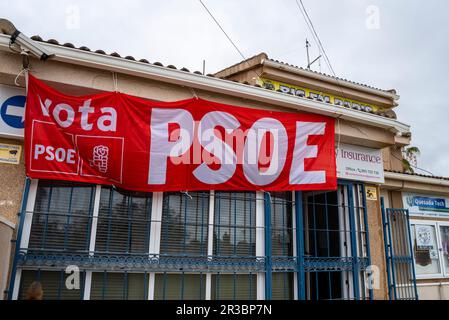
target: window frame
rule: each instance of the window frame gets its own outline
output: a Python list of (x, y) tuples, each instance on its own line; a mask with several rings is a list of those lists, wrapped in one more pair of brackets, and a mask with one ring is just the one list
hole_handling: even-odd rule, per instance
[[(158, 272), (154, 272), (155, 278), (154, 284), (152, 289), (154, 293), (154, 296), (156, 296), (156, 280), (157, 275), (161, 276), (166, 277), (173, 275), (179, 276), (182, 275), (196, 275), (200, 277), (200, 282), (203, 287), (204, 285), (204, 289), (200, 289), (200, 293), (204, 298), (204, 300), (206, 300), (207, 294), (207, 288), (208, 284), (207, 279), (207, 275), (210, 273), (200, 272), (202, 273), (192, 272), (181, 272), (183, 271), (175, 272), (166, 272), (156, 271)], [(197, 300), (201, 300), (197, 298), (193, 299), (187, 299), (183, 296), (183, 300), (192, 301)], [(152, 301), (164, 301), (164, 299), (157, 299), (153, 297)]]
[[(447, 272), (445, 269), (444, 263), (443, 258), (444, 260), (444, 254), (441, 247), (442, 243), (441, 241), (442, 237), (441, 236), (441, 232), (440, 227), (448, 227), (449, 229), (449, 221), (437, 221), (438, 229), (437, 233), (438, 243), (438, 249), (440, 257), (440, 268), (444, 277), (447, 278), (449, 278), (449, 269)], [(449, 260), (447, 264), (449, 268)]]
[[(440, 250), (440, 229), (439, 227), (441, 223), (440, 221), (432, 220), (414, 219), (410, 219), (409, 230), (410, 234), (412, 234), (412, 225), (427, 225), (435, 227), (435, 239), (437, 247), (436, 249), (438, 252), (438, 264), (440, 272), (439, 273), (425, 274), (419, 274), (417, 270), (414, 253), (413, 248), (409, 248), (412, 250), (412, 257), (413, 257), (416, 279), (420, 280), (421, 279), (439, 279), (449, 277), (449, 271), (446, 275), (444, 272), (442, 257), (442, 253)], [(446, 225), (449, 226), (449, 222), (447, 222)], [(414, 245), (412, 242), (412, 246)]]
[[(160, 254), (163, 202), (164, 192), (152, 192), (151, 211), (150, 235), (147, 240), (149, 242), (147, 255), (157, 258)], [(264, 204), (264, 191), (249, 191), (256, 193), (251, 205), (254, 205), (255, 214), (253, 224), (256, 231), (253, 242), (255, 246), (255, 259), (265, 256), (264, 249), (265, 242), (264, 231), (264, 217), (265, 213)], [(99, 215), (100, 209), (101, 191), (108, 187), (98, 184), (93, 184), (93, 208), (90, 216), (92, 220), (90, 224), (90, 237), (87, 254), (91, 256), (96, 254), (97, 236)], [(25, 253), (28, 249), (33, 217), (34, 207), (37, 199), (37, 190), (39, 179), (31, 179), (29, 194), (26, 203), (26, 212), (30, 214), (24, 216), (24, 228), (22, 234), (21, 247)], [(207, 257), (213, 260), (214, 256), (213, 247), (214, 249), (213, 236), (216, 222), (215, 219), (215, 201), (217, 197), (215, 190), (209, 190), (209, 207), (208, 218), (204, 221), (208, 225), (206, 231), (208, 235), (207, 248)], [(254, 271), (247, 273), (256, 276), (256, 281), (254, 282), (255, 296), (257, 300), (265, 299), (265, 272), (258, 271)], [(291, 216), (292, 230), (292, 257), (296, 257), (296, 248), (297, 242), (295, 230), (296, 228), (296, 219), (295, 208), (297, 204), (294, 192), (292, 190), (292, 211), (287, 215)], [(86, 269), (84, 271), (83, 300), (90, 300), (92, 289), (92, 275), (100, 270)], [(145, 285), (147, 288), (147, 300), (153, 300), (155, 292), (155, 275), (161, 271), (148, 271)], [(206, 276), (204, 299), (211, 300), (212, 296), (212, 275), (217, 273), (214, 271), (202, 273)], [(13, 298), (17, 296), (21, 280), (21, 271), (28, 268), (19, 267), (17, 271), (14, 283)], [(298, 294), (297, 273), (293, 271), (293, 283), (291, 283), (293, 290), (293, 299), (298, 299)], [(225, 192), (238, 192), (230, 190)], [(131, 272), (129, 273), (142, 273), (144, 272)], [(228, 272), (219, 272), (225, 274)]]
[[(66, 273), (65, 270), (58, 268), (51, 268), (44, 266), (37, 268), (29, 268), (29, 267), (21, 269), (21, 275), (20, 280), (18, 284), (18, 297), (14, 300), (19, 300), (21, 293), (26, 295), (26, 290), (22, 291), (23, 287), (23, 281), (22, 272), (31, 272), (40, 273), (44, 272), (49, 273), (59, 273), (59, 285), (63, 284), (71, 274)], [(73, 289), (75, 292), (79, 290), (79, 295), (80, 299), (66, 299), (73, 301), (84, 300), (86, 286), (85, 286), (87, 279), (87, 271), (83, 269), (79, 269), (79, 274), (80, 278), (79, 279), (80, 289)], [(45, 284), (43, 284), (43, 300), (51, 301), (56, 299), (50, 298), (51, 299), (46, 298), (46, 291)], [(58, 286), (58, 295), (62, 296), (64, 288)], [(38, 279), (35, 278), (34, 281), (41, 281), (42, 278)], [(25, 300), (24, 298), (20, 300)], [(42, 277), (42, 275), (39, 276)]]

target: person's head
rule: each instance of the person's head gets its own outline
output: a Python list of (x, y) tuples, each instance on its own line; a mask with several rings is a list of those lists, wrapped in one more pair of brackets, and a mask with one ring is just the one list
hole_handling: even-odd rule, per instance
[(32, 282), (28, 289), (26, 293), (26, 299), (29, 300), (42, 300), (43, 298), (43, 292), (41, 283), (37, 281), (33, 282)]

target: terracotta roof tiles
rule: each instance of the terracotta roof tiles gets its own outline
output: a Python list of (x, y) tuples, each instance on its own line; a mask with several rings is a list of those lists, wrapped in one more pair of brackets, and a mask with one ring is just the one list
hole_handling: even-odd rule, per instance
[(397, 170), (383, 170), (386, 172), (404, 174), (409, 175), (422, 177), (426, 178), (430, 178), (442, 180), (446, 180), (449, 181), (449, 177), (440, 176), (428, 175), (423, 174), (406, 172)]
[[(71, 43), (67, 43), (61, 44), (55, 39), (43, 40), (39, 35), (35, 35), (31, 37), (34, 41), (47, 43), (66, 47), (78, 50), (86, 51), (106, 55), (107, 53), (103, 50), (100, 49), (93, 51), (89, 48), (85, 46), (77, 47)], [(114, 57), (135, 61), (143, 63), (152, 64), (156, 66), (179, 70), (172, 64), (165, 66), (159, 62), (155, 62), (151, 63), (145, 59), (136, 60), (133, 56), (128, 56), (122, 57), (118, 52), (114, 52), (107, 55)], [(395, 118), (396, 116), (393, 112), (387, 113), (383, 111), (379, 112), (375, 112), (371, 110), (359, 110), (361, 111), (376, 114), (380, 116), (391, 118)], [(271, 60), (276, 62), (291, 66), (305, 70), (305, 69), (282, 62), (280, 62), (277, 60)], [(262, 88), (268, 90), (274, 90), (272, 89), (263, 87), (258, 84), (253, 85), (258, 88)], [(240, 82), (236, 80), (227, 80), (230, 81), (250, 85), (248, 82)], [(186, 68), (185, 67), (178, 69), (185, 72), (191, 72)], [(192, 73), (199, 75), (203, 75), (200, 71), (196, 71)], [(208, 74), (205, 76), (211, 77), (215, 77), (215, 74)], [(376, 88), (365, 85), (364, 86), (376, 89)], [(353, 83), (361, 85), (359, 83), (353, 82)], [(340, 80), (349, 81), (344, 79)], [(314, 71), (310, 72), (318, 73)], [(387, 91), (386, 89), (381, 91)], [(334, 78), (336, 77), (328, 76)], [(329, 76), (324, 74), (322, 75)]]

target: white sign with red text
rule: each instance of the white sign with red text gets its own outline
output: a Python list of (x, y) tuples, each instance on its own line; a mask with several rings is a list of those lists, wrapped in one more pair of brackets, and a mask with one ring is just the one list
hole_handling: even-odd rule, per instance
[(381, 149), (374, 149), (360, 146), (345, 144), (340, 144), (336, 151), (337, 177), (344, 179), (362, 181), (376, 183), (384, 183), (384, 173)]

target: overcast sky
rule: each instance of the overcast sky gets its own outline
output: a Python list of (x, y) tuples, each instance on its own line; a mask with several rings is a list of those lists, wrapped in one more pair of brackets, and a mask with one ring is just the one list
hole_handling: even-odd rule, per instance
[[(399, 106), (396, 110), (399, 120), (412, 125), (412, 145), (420, 147), (422, 153), (417, 165), (435, 174), (449, 176), (449, 106), (448, 102), (449, 48), (449, 2), (442, 0), (413, 1), (409, 0), (303, 0), (335, 71), (338, 76), (384, 89), (395, 88), (401, 97)], [(53, 38), (63, 43), (70, 42), (78, 46), (85, 45), (92, 49), (103, 49), (108, 53), (117, 52), (123, 56), (131, 55), (138, 59), (145, 58), (152, 62), (157, 61), (193, 71), (202, 69), (202, 60), (206, 59), (206, 72), (213, 73), (242, 59), (197, 0), (127, 1), (53, 1), (49, 0), (31, 1), (16, 0), (0, 2), (0, 16), (11, 20), (19, 30), (30, 36), (37, 34), (46, 39)], [(306, 66), (305, 37), (312, 41), (311, 55), (318, 56), (318, 50), (297, 6), (295, 0), (220, 0), (203, 0), (209, 9), (247, 58), (264, 51), (272, 58), (300, 66)], [(323, 61), (321, 71), (330, 73)], [(319, 72), (320, 67), (317, 63), (313, 68)]]

